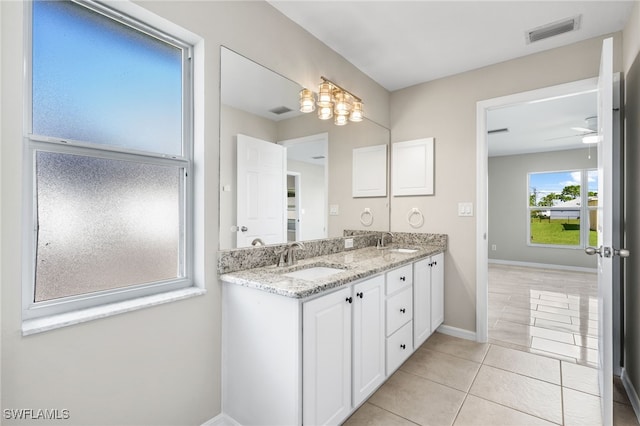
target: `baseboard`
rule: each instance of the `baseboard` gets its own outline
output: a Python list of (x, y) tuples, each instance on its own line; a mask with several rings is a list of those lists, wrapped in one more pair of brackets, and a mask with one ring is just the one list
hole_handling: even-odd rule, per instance
[(454, 327), (442, 324), (438, 327), (436, 331), (440, 332), (440, 333), (468, 340), (476, 341), (476, 333), (468, 330)]
[(621, 380), (622, 382), (637, 418), (640, 424), (640, 399), (635, 389), (629, 379), (625, 369), (622, 369)]
[(227, 416), (223, 413), (222, 413), (217, 416), (205, 422), (200, 426), (242, 426), (231, 417)]
[(495, 259), (488, 259), (488, 264), (498, 264), (505, 265), (526, 267), (559, 270), (571, 271), (578, 272), (597, 273), (597, 268), (591, 268), (572, 266), (564, 265), (548, 264), (528, 262), (515, 261)]

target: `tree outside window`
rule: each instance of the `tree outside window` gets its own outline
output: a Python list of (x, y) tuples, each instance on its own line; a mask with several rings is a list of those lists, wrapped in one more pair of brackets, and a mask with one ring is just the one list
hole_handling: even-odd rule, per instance
[(584, 247), (588, 245), (596, 245), (597, 239), (596, 229), (597, 225), (596, 211), (598, 198), (597, 189), (597, 170), (574, 170), (557, 172), (529, 173), (528, 178), (528, 208), (530, 217), (528, 231), (530, 245), (541, 245), (575, 247)]

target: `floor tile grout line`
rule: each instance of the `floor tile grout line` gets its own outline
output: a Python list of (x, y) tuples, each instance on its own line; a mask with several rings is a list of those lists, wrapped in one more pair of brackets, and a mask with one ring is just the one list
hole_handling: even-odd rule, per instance
[(515, 408), (487, 398), (482, 396), (471, 393), (468, 394), (475, 397), (486, 401), (518, 412), (544, 421), (553, 424), (561, 426), (565, 423), (557, 423), (553, 421), (539, 416), (522, 410), (517, 408)]
[(564, 363), (560, 362), (560, 376), (561, 396), (561, 402), (562, 424), (564, 425), (566, 421), (565, 420), (565, 403), (564, 398), (565, 394), (564, 389), (563, 365), (563, 364)]
[(484, 364), (482, 365), (488, 367), (492, 368), (517, 375), (523, 377), (539, 381), (545, 383), (560, 387), (561, 385), (557, 383), (552, 382), (536, 377), (531, 376), (504, 368), (488, 364)]
[(363, 403), (359, 409), (360, 409), (363, 405), (368, 403), (372, 405), (395, 416), (403, 419), (413, 424), (420, 426), (423, 426), (419, 423), (418, 423), (399, 414), (389, 410), (374, 403), (367, 400), (364, 404)]
[(460, 404), (451, 424), (451, 426), (455, 425), (456, 422), (469, 395), (469, 394), (470, 393), (466, 392), (461, 404)]
[[(463, 390), (461, 390), (450, 385), (451, 384), (442, 383), (431, 378), (425, 377), (421, 375), (408, 371), (402, 369), (403, 366), (400, 366), (397, 371), (401, 371), (406, 374), (425, 380), (429, 381), (429, 382), (437, 384), (462, 393), (468, 393), (468, 389), (467, 391)], [(470, 388), (472, 386), (469, 386), (469, 390)]]
[[(456, 358), (476, 363), (480, 363), (477, 361), (473, 360), (457, 355), (442, 351), (443, 350), (438, 350), (434, 348), (428, 347), (424, 347), (424, 343), (423, 345), (419, 347), (416, 351), (416, 352), (421, 349), (431, 350), (432, 351), (447, 355), (452, 356)], [(486, 357), (486, 352), (483, 358), (483, 360), (485, 355)]]

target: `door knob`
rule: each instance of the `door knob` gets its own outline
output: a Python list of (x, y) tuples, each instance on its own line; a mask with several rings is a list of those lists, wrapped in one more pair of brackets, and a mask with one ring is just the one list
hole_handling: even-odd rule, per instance
[(627, 249), (614, 249), (614, 255), (620, 256), (622, 258), (626, 258), (630, 256), (630, 251)]
[(240, 229), (240, 231), (244, 232), (248, 231), (248, 228), (245, 226), (241, 226)]
[(593, 255), (597, 254), (601, 256), (602, 256), (602, 246), (598, 248), (597, 249), (593, 247), (586, 247), (585, 249), (585, 253), (588, 255)]

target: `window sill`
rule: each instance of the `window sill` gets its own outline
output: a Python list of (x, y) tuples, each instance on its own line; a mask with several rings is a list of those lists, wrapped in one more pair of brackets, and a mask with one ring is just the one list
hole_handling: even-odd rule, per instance
[(205, 294), (207, 290), (200, 288), (192, 287), (168, 292), (105, 305), (75, 311), (62, 314), (55, 315), (23, 321), (22, 326), (22, 335), (26, 336), (60, 328), (93, 320), (107, 317), (144, 308), (198, 296)]

